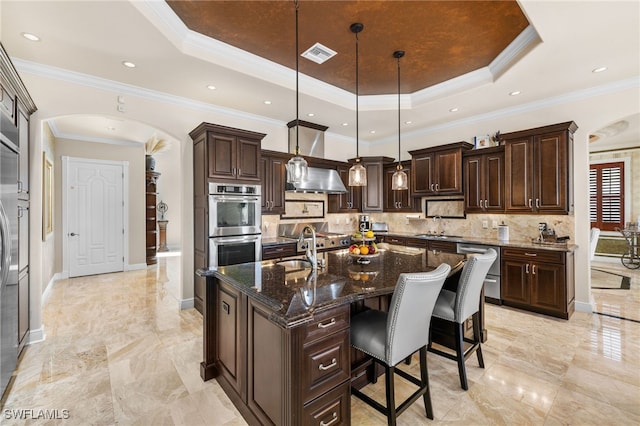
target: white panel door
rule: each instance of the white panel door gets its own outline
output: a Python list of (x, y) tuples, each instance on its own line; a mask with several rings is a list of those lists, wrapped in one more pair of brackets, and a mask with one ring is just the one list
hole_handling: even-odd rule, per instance
[(68, 165), (66, 195), (67, 205), (66, 214), (67, 244), (69, 256), (69, 277), (124, 271), (124, 232), (123, 165), (105, 162), (77, 159), (70, 159)]

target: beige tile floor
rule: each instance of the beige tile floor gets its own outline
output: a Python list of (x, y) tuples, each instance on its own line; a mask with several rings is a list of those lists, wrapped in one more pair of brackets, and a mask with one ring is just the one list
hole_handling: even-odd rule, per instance
[[(194, 309), (178, 311), (179, 257), (159, 258), (159, 264), (145, 270), (61, 280), (55, 283), (43, 312), (46, 341), (27, 347), (21, 360), (12, 389), (6, 397), (0, 420), (1, 424), (128, 425), (231, 425), (246, 424), (214, 380), (204, 383), (199, 376), (199, 363), (202, 357), (202, 318)], [(435, 421), (426, 420), (421, 401), (410, 407), (399, 419), (399, 425), (433, 424), (580, 425), (638, 425), (640, 419), (640, 323), (601, 315), (576, 312), (568, 322), (502, 307), (486, 305), (489, 340), (483, 347), (486, 369), (478, 368), (474, 357), (467, 361), (470, 389), (465, 392), (459, 386), (455, 363), (430, 353), (428, 357)], [(593, 290), (597, 309), (608, 314), (640, 320), (640, 271), (632, 272), (614, 264), (602, 263), (597, 266), (633, 276), (630, 290)], [(376, 412), (355, 398), (351, 401), (353, 425), (383, 425), (387, 422)], [(50, 412), (70, 418), (60, 420), (17, 420), (11, 417), (15, 410), (32, 410), (32, 416)], [(384, 400), (383, 379), (367, 388), (367, 392)], [(412, 390), (397, 379), (398, 400)], [(418, 362), (413, 362), (410, 368), (415, 370)]]

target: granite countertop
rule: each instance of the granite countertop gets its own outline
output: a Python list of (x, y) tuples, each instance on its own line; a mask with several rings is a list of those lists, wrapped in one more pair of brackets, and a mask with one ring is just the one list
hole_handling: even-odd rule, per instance
[(392, 246), (388, 249), (379, 251), (377, 256), (369, 257), (370, 264), (358, 264), (358, 257), (351, 256), (347, 249), (325, 253), (326, 266), (318, 269), (315, 276), (307, 269), (289, 270), (273, 261), (254, 262), (220, 267), (216, 270), (198, 270), (200, 276), (214, 276), (233, 286), (271, 309), (270, 320), (284, 327), (293, 327), (312, 320), (314, 312), (319, 312), (352, 302), (367, 297), (393, 293), (399, 274), (403, 272), (416, 272), (429, 271), (436, 268), (429, 265), (427, 251), (423, 249)]
[[(506, 241), (495, 238), (487, 238), (463, 236), (443, 238), (436, 235), (432, 235), (418, 234), (406, 232), (379, 232), (377, 235), (406, 237), (440, 241), (446, 241), (478, 244), (502, 247), (510, 247), (543, 250), (559, 251), (566, 252), (573, 252), (579, 247), (575, 244), (563, 243), (540, 243), (529, 240), (515, 240), (513, 239)], [(263, 238), (262, 242), (263, 246), (292, 243), (291, 239), (278, 237), (274, 238)]]
[(405, 232), (386, 232), (380, 234), (387, 236), (394, 236), (425, 239), (427, 240), (446, 241), (487, 245), (491, 246), (523, 248), (531, 249), (559, 251), (566, 252), (573, 252), (579, 247), (575, 244), (563, 243), (540, 243), (529, 240), (500, 240), (496, 238), (489, 238), (462, 236), (450, 236), (446, 238), (439, 237), (435, 235), (418, 234)]

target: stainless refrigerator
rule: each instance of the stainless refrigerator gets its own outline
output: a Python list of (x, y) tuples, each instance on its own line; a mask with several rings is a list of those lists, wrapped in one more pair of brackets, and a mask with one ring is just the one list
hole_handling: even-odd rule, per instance
[(0, 134), (0, 275), (0, 395), (3, 394), (16, 366), (18, 354), (18, 235), (18, 167), (17, 128), (2, 123)]

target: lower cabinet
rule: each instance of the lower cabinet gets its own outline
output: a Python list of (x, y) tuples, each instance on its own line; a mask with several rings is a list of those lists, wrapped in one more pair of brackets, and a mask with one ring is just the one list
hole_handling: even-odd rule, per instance
[(575, 282), (573, 272), (574, 257), (572, 252), (564, 252), (544, 250), (531, 250), (515, 248), (502, 248), (502, 256), (501, 293), (504, 304), (558, 317), (568, 319), (574, 311), (575, 295)]
[(225, 391), (249, 424), (278, 425), (350, 425), (350, 307), (346, 305), (316, 314), (313, 321), (293, 328), (284, 328), (270, 320), (271, 309), (250, 298), (222, 282), (218, 281), (215, 306), (217, 323), (216, 330), (216, 366), (218, 382)]

